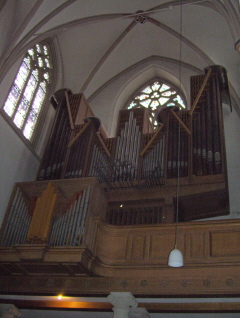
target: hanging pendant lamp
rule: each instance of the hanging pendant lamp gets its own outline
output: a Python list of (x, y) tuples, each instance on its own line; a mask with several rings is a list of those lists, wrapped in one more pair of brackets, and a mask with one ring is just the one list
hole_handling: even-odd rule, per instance
[(177, 247), (177, 245), (175, 245), (174, 249), (170, 252), (168, 260), (168, 265), (171, 267), (182, 267), (184, 263), (183, 262), (183, 257), (182, 253)]
[[(168, 260), (168, 265), (171, 267), (182, 267), (184, 263), (183, 260), (183, 256), (181, 251), (177, 248), (178, 228), (178, 224), (179, 204), (179, 189), (180, 169), (180, 147), (181, 135), (180, 124), (179, 122), (178, 135), (178, 143), (177, 164), (177, 181), (176, 202), (176, 212), (175, 233), (175, 242), (174, 249), (170, 252)], [(182, 0), (181, 0), (180, 9), (180, 47), (179, 68), (179, 86), (181, 92), (181, 69), (182, 49)]]

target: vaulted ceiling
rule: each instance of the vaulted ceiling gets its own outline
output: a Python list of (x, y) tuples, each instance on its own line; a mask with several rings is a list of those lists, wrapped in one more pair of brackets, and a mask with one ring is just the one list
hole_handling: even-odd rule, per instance
[[(240, 69), (239, 54), (236, 49), (237, 43), (240, 38), (239, 5), (238, 0), (179, 0), (175, 1), (165, 0), (132, 0), (116, 1), (102, 0), (98, 1), (64, 0), (53, 1), (49, 0), (33, 1), (2, 1), (0, 22), (7, 32), (1, 32), (1, 78), (5, 76), (12, 66), (28, 48), (41, 40), (52, 38), (56, 53), (57, 80), (56, 89), (65, 87), (71, 89), (73, 93), (83, 92), (98, 116), (104, 112), (113, 114), (123, 107), (127, 99), (138, 87), (154, 77), (161, 77), (179, 86), (179, 77), (183, 84), (182, 89), (189, 106), (190, 101), (189, 82), (189, 77), (203, 72), (204, 67), (214, 64), (220, 64), (227, 69), (232, 92), (235, 99), (239, 99), (240, 83), (239, 73)], [(104, 119), (107, 130), (111, 132), (112, 126)]]

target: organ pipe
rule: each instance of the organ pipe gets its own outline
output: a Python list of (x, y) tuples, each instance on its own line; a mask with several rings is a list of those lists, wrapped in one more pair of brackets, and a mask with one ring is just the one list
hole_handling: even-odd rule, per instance
[(13, 197), (6, 216), (5, 221), (3, 225), (3, 232), (1, 237), (0, 246), (10, 246), (14, 244), (24, 244), (26, 241), (27, 235), (32, 217), (29, 213), (29, 203), (27, 202), (23, 192), (21, 191), (20, 187), (16, 186), (14, 190)]
[(49, 240), (49, 246), (81, 246), (83, 236), (86, 217), (88, 208), (90, 191), (90, 186), (85, 190), (81, 191), (75, 194), (68, 206), (67, 210), (63, 214), (59, 216), (55, 216), (52, 226), (51, 234)]
[[(190, 111), (173, 109), (166, 107), (158, 114), (160, 123), (159, 124), (158, 133), (149, 130), (150, 124), (145, 125), (148, 118), (146, 109), (139, 109), (121, 110), (118, 130), (116, 138), (108, 138), (101, 134), (101, 125), (100, 120), (93, 116), (82, 117), (82, 124), (75, 124), (76, 118), (80, 121), (82, 113), (91, 115), (90, 111), (80, 110), (79, 97), (68, 92), (68, 98), (62, 98), (58, 105), (55, 122), (45, 154), (38, 175), (38, 180), (48, 180), (62, 178), (78, 178), (90, 176), (94, 176), (109, 189), (114, 189), (132, 187), (137, 187), (144, 184), (148, 186), (163, 186), (167, 179), (177, 178), (178, 129), (180, 124), (180, 177), (188, 177), (221, 174), (225, 168), (222, 143), (223, 143), (221, 110), (222, 94), (223, 90), (225, 95), (228, 88), (225, 75), (221, 77), (219, 73), (219, 67), (210, 67), (205, 69), (206, 75), (192, 76), (191, 81), (191, 93), (193, 106)], [(68, 114), (71, 110), (74, 129), (71, 129)], [(219, 80), (224, 78), (224, 84)]]

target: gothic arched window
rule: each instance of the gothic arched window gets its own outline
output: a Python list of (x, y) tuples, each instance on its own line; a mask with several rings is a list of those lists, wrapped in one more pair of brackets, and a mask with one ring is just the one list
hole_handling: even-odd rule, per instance
[(177, 106), (181, 109), (185, 108), (185, 105), (181, 96), (177, 93), (177, 89), (172, 85), (168, 84), (161, 80), (155, 79), (147, 85), (137, 91), (133, 96), (130, 102), (127, 106), (127, 109), (136, 108), (140, 108), (144, 107), (149, 109), (149, 117), (154, 126), (157, 126), (157, 123), (154, 118), (157, 110), (159, 107)]
[(25, 138), (31, 141), (36, 124), (52, 77), (51, 75), (52, 65), (49, 46), (45, 43), (40, 43), (28, 50), (21, 64), (6, 100), (3, 109), (10, 118), (14, 125), (21, 131)]

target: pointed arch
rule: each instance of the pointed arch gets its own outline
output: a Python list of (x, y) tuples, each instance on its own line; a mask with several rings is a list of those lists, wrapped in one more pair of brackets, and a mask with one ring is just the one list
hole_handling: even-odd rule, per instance
[(143, 85), (134, 92), (128, 100), (124, 108), (130, 109), (135, 108), (141, 108), (146, 107), (149, 111), (149, 117), (151, 121), (156, 128), (157, 124), (155, 120), (155, 116), (157, 112), (158, 112), (160, 108), (171, 107), (177, 107), (181, 109), (186, 108), (184, 99), (179, 92), (179, 89), (172, 84), (162, 79), (158, 78), (154, 78)]
[(53, 69), (52, 64), (52, 57), (50, 47), (47, 42), (42, 42), (35, 45), (27, 51), (18, 70), (2, 109), (8, 120), (27, 141), (33, 142), (34, 132), (37, 126), (38, 119), (41, 112), (48, 92), (52, 82), (52, 73)]

